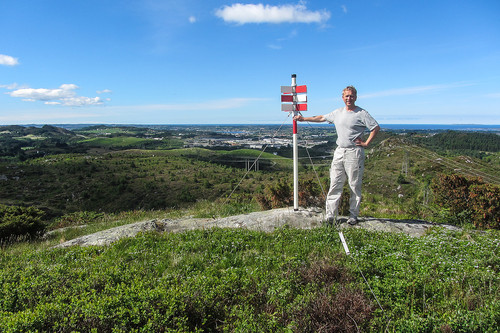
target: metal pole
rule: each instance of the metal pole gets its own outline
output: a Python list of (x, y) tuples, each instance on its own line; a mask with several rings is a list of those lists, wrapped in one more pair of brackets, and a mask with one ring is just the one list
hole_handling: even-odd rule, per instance
[[(298, 206), (299, 208), (298, 201), (299, 201), (298, 196), (298, 153), (297, 130), (297, 122), (294, 118), (293, 123), (293, 161), (294, 195), (294, 211), (298, 211)], [(296, 74), (291, 74), (291, 81), (293, 100), (293, 116), (298, 115), (297, 107), (296, 86)]]

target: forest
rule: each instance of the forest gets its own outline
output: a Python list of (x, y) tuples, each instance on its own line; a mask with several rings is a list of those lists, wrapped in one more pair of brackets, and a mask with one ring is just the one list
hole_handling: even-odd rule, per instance
[(443, 153), (461, 154), (480, 158), (484, 158), (488, 152), (500, 152), (500, 135), (493, 133), (465, 132), (453, 131), (445, 131), (447, 132), (438, 133), (429, 137), (424, 138), (416, 136), (412, 136), (412, 142), (416, 144), (420, 144), (430, 149)]

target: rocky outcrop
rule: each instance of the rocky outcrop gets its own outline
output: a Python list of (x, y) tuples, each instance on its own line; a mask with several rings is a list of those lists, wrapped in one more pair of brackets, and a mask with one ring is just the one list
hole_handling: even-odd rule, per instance
[[(204, 218), (191, 218), (150, 220), (117, 227), (77, 238), (58, 245), (57, 247), (66, 247), (76, 245), (84, 246), (97, 245), (108, 245), (122, 238), (133, 237), (140, 232), (152, 231), (165, 232), (179, 232), (196, 229), (206, 229), (215, 227), (224, 228), (241, 228), (269, 232), (287, 225), (293, 228), (309, 229), (321, 226), (324, 218), (323, 210), (315, 208), (300, 209), (296, 211), (292, 208), (282, 208), (216, 219)], [(338, 229), (351, 228), (362, 228), (373, 231), (404, 233), (416, 237), (422, 236), (427, 230), (436, 225), (425, 221), (366, 218), (361, 218), (357, 225), (351, 226), (345, 223), (346, 218), (339, 218)], [(448, 229), (459, 229), (453, 226), (439, 225)]]

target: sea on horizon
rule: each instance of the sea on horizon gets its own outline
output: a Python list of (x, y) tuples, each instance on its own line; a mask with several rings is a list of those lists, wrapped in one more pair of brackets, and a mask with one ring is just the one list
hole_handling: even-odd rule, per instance
[[(410, 131), (421, 130), (445, 130), (468, 131), (487, 131), (500, 132), (500, 125), (472, 124), (381, 124), (380, 125), (382, 129), (391, 130), (406, 130)], [(48, 124), (47, 125), (64, 128), (70, 130), (93, 126), (119, 126), (152, 127), (221, 127), (256, 126), (278, 126), (278, 124), (123, 124), (105, 123), (99, 124), (93, 123), (95, 124)], [(30, 127), (41, 127), (47, 124), (24, 124), (19, 126)], [(324, 123), (309, 123), (313, 126), (332, 126), (332, 125)], [(285, 124), (285, 126), (290, 126), (293, 124)], [(5, 126), (10, 126), (8, 125), (0, 125), (0, 127)]]

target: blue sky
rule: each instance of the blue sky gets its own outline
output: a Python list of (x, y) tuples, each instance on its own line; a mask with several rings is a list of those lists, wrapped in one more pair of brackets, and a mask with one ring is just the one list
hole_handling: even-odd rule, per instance
[(349, 84), (358, 88), (358, 105), (366, 109), (382, 124), (500, 124), (500, 0), (447, 1), (351, 0), (295, 1), (139, 0), (1, 0), (0, 8), (0, 124), (61, 124), (92, 123), (135, 124), (279, 124), (292, 121), (286, 112), (281, 111), (280, 86), (291, 84), (291, 74), (297, 74), (297, 84), (308, 86), (308, 116), (323, 114), (343, 105), (340, 91)]

